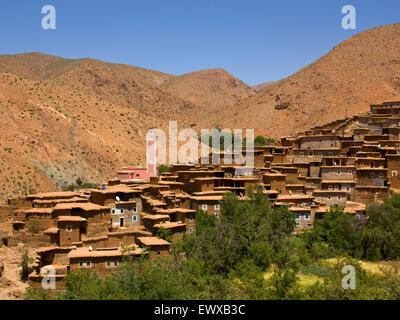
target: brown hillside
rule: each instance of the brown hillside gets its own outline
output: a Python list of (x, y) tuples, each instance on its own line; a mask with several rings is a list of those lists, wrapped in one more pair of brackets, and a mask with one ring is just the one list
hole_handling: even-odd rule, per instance
[(1, 130), (0, 141), (0, 199), (31, 192), (56, 190), (80, 177), (87, 182), (101, 182), (113, 176), (116, 170), (125, 165), (145, 164), (145, 137), (148, 130), (152, 127), (167, 129), (169, 119), (178, 119), (180, 128), (190, 126), (190, 119), (180, 118), (181, 114), (189, 114), (195, 118), (202, 118), (192, 104), (174, 96), (159, 87), (162, 82), (175, 77), (157, 72), (134, 67), (106, 63), (90, 59), (68, 60), (36, 53), (12, 56), (1, 56), (0, 91)]
[(205, 109), (209, 111), (220, 111), (224, 106), (236, 103), (240, 100), (256, 93), (253, 90), (243, 82), (222, 69), (218, 68), (219, 69), (214, 69), (198, 71), (186, 74), (167, 81), (163, 83), (162, 87), (168, 90), (173, 95), (179, 97)]
[(254, 91), (259, 92), (263, 91), (268, 88), (277, 83), (275, 82), (277, 81), (272, 81), (268, 82), (266, 82), (256, 85), (250, 87), (254, 90)]
[(289, 77), (280, 81), (259, 94), (243, 100), (232, 106), (224, 108), (224, 112), (216, 121), (224, 126), (234, 128), (255, 128), (258, 133), (270, 136), (280, 136), (288, 134), (293, 134), (304, 129), (363, 111), (367, 111), (369, 103), (378, 103), (383, 101), (400, 99), (400, 24), (394, 24), (375, 28), (358, 34), (341, 43), (326, 55), (315, 62)]

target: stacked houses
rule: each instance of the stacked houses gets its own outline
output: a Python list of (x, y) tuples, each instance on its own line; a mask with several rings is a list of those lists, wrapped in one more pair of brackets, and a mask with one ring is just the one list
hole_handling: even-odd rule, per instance
[[(255, 147), (251, 151), (254, 158), (254, 167), (219, 164), (213, 165), (191, 164), (176, 164), (171, 166), (171, 171), (159, 177), (145, 177), (141, 175), (127, 174), (128, 170), (120, 171), (117, 179), (111, 180), (97, 189), (89, 189), (76, 192), (59, 192), (30, 195), (9, 201), (13, 232), (1, 239), (4, 244), (15, 245), (20, 242), (39, 248), (32, 272), (29, 277), (32, 287), (40, 288), (49, 266), (55, 267), (57, 290), (62, 289), (62, 281), (68, 271), (83, 268), (93, 270), (104, 276), (112, 272), (126, 255), (136, 257), (168, 257), (171, 243), (158, 237), (161, 229), (169, 230), (172, 243), (195, 232), (196, 212), (201, 210), (218, 218), (221, 211), (220, 202), (225, 192), (233, 192), (241, 199), (246, 199), (249, 186), (261, 185), (273, 206), (286, 206), (296, 215), (296, 232), (313, 227), (314, 221), (322, 218), (332, 205), (343, 206), (345, 211), (361, 217), (369, 203), (378, 202), (389, 196), (389, 189), (400, 190), (400, 102), (386, 102), (380, 105), (371, 105), (368, 112), (313, 128), (292, 137), (284, 137), (271, 146)], [(211, 152), (209, 156), (223, 158), (224, 152)]]

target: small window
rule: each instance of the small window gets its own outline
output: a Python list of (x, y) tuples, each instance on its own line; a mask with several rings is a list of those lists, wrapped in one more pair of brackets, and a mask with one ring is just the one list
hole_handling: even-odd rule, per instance
[(304, 155), (303, 151), (302, 153), (301, 151), (299, 155), (301, 156), (299, 157), (301, 157), (305, 156)]
[(328, 190), (332, 190), (333, 188), (330, 184), (328, 187)]
[(342, 199), (341, 198), (341, 196), (338, 196), (338, 200)]
[(179, 232), (179, 234), (181, 237), (183, 233), (181, 232)]
[(112, 209), (112, 214), (115, 214), (115, 209)]
[(72, 230), (72, 226), (67, 226), (66, 230), (68, 231), (66, 232), (72, 232), (73, 228)]
[(308, 152), (308, 157), (312, 157), (313, 156), (313, 152), (311, 151)]
[(300, 220), (300, 215), (298, 214), (296, 214), (296, 218), (294, 219), (299, 220)]
[(350, 191), (350, 187), (346, 187), (346, 190), (349, 191)]
[(123, 214), (124, 213), (124, 209), (120, 209), (120, 213)]
[(320, 152), (319, 151), (318, 156), (322, 156), (322, 152)]
[(376, 174), (372, 173), (370, 174), (371, 178), (375, 177), (375, 175)]
[(300, 222), (296, 222), (296, 226), (299, 227), (300, 227)]
[(132, 216), (132, 221), (135, 222), (137, 221), (137, 215), (133, 215), (135, 216)]
[(207, 204), (202, 204), (202, 210), (205, 211), (208, 209), (208, 208)]
[(384, 177), (384, 175), (385, 174), (381, 173), (380, 172), (379, 177)]
[(215, 217), (218, 218), (219, 218), (219, 214), (217, 213), (215, 213)]
[(189, 233), (193, 233), (193, 229), (191, 228), (189, 228)]
[(309, 214), (305, 214), (304, 219), (306, 220), (310, 220), (310, 215)]
[(335, 185), (334, 189), (337, 190), (339, 189), (338, 185)]
[(193, 218), (191, 216), (189, 219), (189, 222), (193, 222)]
[(341, 171), (337, 171), (337, 175), (341, 175)]
[(135, 207), (132, 209), (133, 213), (136, 213), (137, 212), (137, 208)]
[(352, 171), (350, 169), (348, 172), (348, 175), (352, 175)]
[(221, 210), (220, 209), (220, 205), (219, 204), (215, 204), (214, 206), (214, 210), (217, 211)]
[(397, 177), (397, 171), (393, 170), (392, 173), (392, 177)]

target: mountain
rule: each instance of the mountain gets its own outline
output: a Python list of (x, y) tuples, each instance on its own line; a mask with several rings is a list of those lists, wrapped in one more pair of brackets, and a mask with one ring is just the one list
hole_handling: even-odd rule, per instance
[(273, 81), (268, 81), (270, 82), (266, 82), (252, 86), (251, 87), (254, 91), (259, 92), (263, 91), (268, 88), (275, 84), (277, 82)]
[[(0, 199), (32, 192), (53, 191), (72, 183), (79, 177), (86, 182), (100, 183), (111, 177), (123, 166), (130, 165), (145, 164), (146, 133), (151, 127), (161, 128), (168, 134), (169, 120), (178, 120), (178, 129), (194, 127), (207, 117), (206, 104), (201, 101), (221, 101), (225, 103), (233, 103), (246, 96), (243, 92), (255, 93), (238, 80), (224, 71), (220, 70), (204, 72), (204, 77), (185, 75), (180, 77), (132, 66), (108, 63), (91, 59), (65, 59), (36, 52), (32, 53), (0, 56), (0, 111), (2, 115), (0, 122), (1, 133), (0, 138)], [(175, 86), (181, 89), (180, 82), (183, 78), (189, 88), (198, 88), (203, 95), (197, 94), (195, 99), (186, 98), (185, 94), (173, 94)], [(237, 99), (233, 92), (238, 88)]]
[(240, 80), (221, 68), (193, 72), (165, 81), (161, 86), (173, 95), (197, 105), (210, 112), (219, 112), (224, 106), (236, 103), (240, 100), (255, 94), (255, 91)]
[(257, 134), (275, 137), (296, 133), (305, 129), (368, 110), (369, 104), (378, 103), (389, 100), (400, 100), (400, 24), (394, 24), (375, 28), (359, 33), (336, 46), (327, 54), (318, 60), (285, 79), (278, 82), (256, 95), (251, 96), (225, 108), (223, 113), (219, 114), (215, 122), (230, 128), (254, 128)]

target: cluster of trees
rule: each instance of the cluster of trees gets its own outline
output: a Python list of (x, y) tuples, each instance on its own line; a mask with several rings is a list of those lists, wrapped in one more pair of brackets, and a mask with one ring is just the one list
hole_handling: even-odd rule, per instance
[(97, 183), (87, 182), (83, 182), (81, 178), (79, 177), (78, 177), (75, 182), (68, 185), (62, 187), (62, 190), (65, 191), (73, 191), (80, 188), (97, 188), (98, 186), (98, 184)]
[(331, 208), (329, 212), (324, 215), (324, 219), (320, 222), (316, 222), (313, 229), (301, 235), (310, 250), (320, 247), (323, 244), (327, 244), (328, 250), (335, 253), (335, 255), (348, 255), (357, 259), (370, 260), (391, 260), (400, 258), (400, 194), (392, 193), (391, 197), (386, 199), (382, 204), (372, 204), (366, 208), (366, 216), (360, 218), (350, 214), (344, 213), (342, 208), (338, 207)]
[[(383, 204), (368, 206), (366, 219), (359, 219), (343, 212), (341, 208), (332, 208), (312, 230), (294, 235), (295, 215), (285, 207), (273, 208), (260, 186), (249, 190), (248, 200), (240, 200), (233, 193), (227, 193), (222, 200), (220, 219), (199, 211), (196, 217), (196, 233), (185, 237), (173, 246), (170, 259), (151, 262), (145, 259), (135, 260), (127, 259), (111, 277), (101, 278), (87, 270), (68, 274), (65, 280), (66, 291), (58, 297), (65, 299), (400, 299), (400, 275), (398, 265), (382, 270), (381, 276), (365, 272), (357, 258), (398, 259), (400, 211), (400, 195), (394, 195)], [(342, 289), (342, 268), (347, 264), (356, 268), (356, 290)], [(49, 298), (46, 294), (29, 291), (26, 298)], [(310, 284), (301, 280), (307, 275), (319, 279)], [(332, 264), (326, 264), (327, 258), (342, 257)], [(158, 237), (168, 238), (169, 234), (162, 229)]]
[[(229, 131), (224, 131), (217, 127), (212, 130), (215, 130), (220, 135), (217, 144), (220, 150), (227, 150), (228, 146), (232, 150), (234, 145), (235, 139), (242, 145), (246, 145), (246, 138), (242, 138), (233, 134)], [(271, 138), (267, 138), (259, 134), (254, 140), (254, 146), (264, 146), (269, 145), (275, 143), (275, 139)], [(199, 137), (199, 141), (207, 141), (209, 146), (213, 148), (213, 139), (212, 134), (207, 134), (209, 135), (203, 136), (203, 135)], [(229, 144), (225, 143), (225, 137), (229, 143)]]

